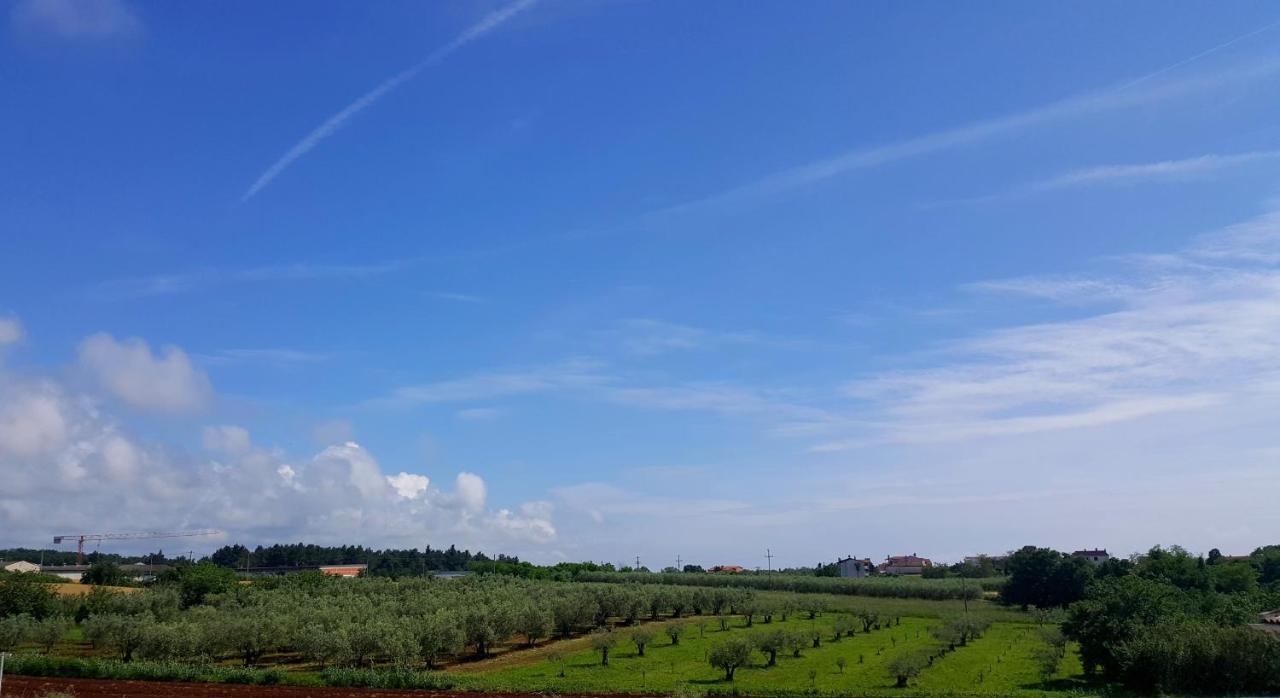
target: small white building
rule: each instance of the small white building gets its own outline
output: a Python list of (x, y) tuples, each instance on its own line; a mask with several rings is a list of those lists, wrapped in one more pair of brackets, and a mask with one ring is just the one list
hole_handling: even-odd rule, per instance
[(26, 573), (37, 572), (41, 569), (39, 565), (25, 561), (15, 561), (8, 563), (4, 563), (2, 569), (7, 572)]
[(1111, 558), (1106, 549), (1086, 549), (1072, 552), (1072, 556), (1076, 557), (1080, 557), (1085, 559), (1095, 566), (1100, 565)]
[(862, 578), (869, 575), (871, 567), (869, 560), (861, 560), (850, 557), (837, 560), (836, 565), (840, 577), (845, 578)]
[(55, 576), (74, 582), (80, 582), (85, 572), (89, 569), (89, 565), (46, 565), (38, 568), (43, 574)]

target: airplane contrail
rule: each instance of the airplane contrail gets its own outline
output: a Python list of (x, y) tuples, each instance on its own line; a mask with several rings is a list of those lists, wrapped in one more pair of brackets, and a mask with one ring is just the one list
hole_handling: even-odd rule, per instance
[(293, 163), (338, 130), (351, 118), (406, 82), (412, 79), (425, 69), (438, 64), (455, 52), (492, 31), (516, 15), (532, 6), (538, 0), (517, 0), (506, 6), (490, 13), (446, 44), (438, 48), (421, 61), (389, 78), (330, 117), (292, 147), (254, 181), (241, 198), (242, 203), (253, 197)]

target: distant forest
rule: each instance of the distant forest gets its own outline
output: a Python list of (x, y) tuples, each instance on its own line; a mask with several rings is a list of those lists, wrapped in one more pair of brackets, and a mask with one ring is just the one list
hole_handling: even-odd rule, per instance
[(447, 549), (433, 549), (428, 546), (422, 551), (415, 549), (402, 550), (392, 549), (380, 550), (358, 546), (322, 546), (298, 543), (255, 547), (252, 551), (239, 544), (221, 547), (209, 557), (210, 561), (220, 566), (233, 568), (256, 567), (289, 567), (337, 564), (367, 564), (370, 576), (401, 576), (420, 575), (430, 571), (455, 571), (468, 570), (473, 563), (497, 562), (518, 564), (518, 558), (501, 554), (491, 558), (480, 552), (474, 553), (451, 546)]
[[(325, 546), (298, 543), (260, 546), (251, 549), (239, 544), (221, 547), (205, 559), (227, 568), (262, 567), (301, 567), (334, 564), (368, 564), (368, 575), (383, 576), (402, 576), (421, 575), (431, 571), (459, 571), (471, 569), (472, 563), (497, 563), (519, 564), (518, 557), (501, 554), (491, 557), (481, 552), (474, 553), (451, 546), (446, 549), (434, 549), (428, 546), (423, 550), (372, 549), (361, 546)], [(0, 548), (0, 561), (11, 562), (21, 560), (48, 565), (63, 565), (76, 564), (77, 552), (51, 549)], [(122, 564), (139, 562), (157, 564), (182, 564), (190, 562), (185, 556), (169, 557), (163, 551), (140, 555), (121, 555), (94, 551), (85, 553), (84, 564), (103, 562)]]
[[(75, 550), (12, 548), (10, 549), (0, 549), (0, 561), (5, 562), (24, 561), (46, 565), (77, 565), (77, 554)], [(141, 563), (158, 564), (172, 564), (177, 558), (166, 557), (162, 550), (153, 554), (125, 555), (93, 551), (84, 553), (84, 564), (92, 564), (100, 562), (109, 562), (117, 564)]]

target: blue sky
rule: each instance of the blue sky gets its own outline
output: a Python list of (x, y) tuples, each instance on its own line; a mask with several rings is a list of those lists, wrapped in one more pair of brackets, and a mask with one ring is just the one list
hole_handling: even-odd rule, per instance
[(219, 527), (228, 539), (480, 547), (534, 558), (761, 564), (768, 545), (783, 565), (912, 551), (947, 559), (1034, 544), (1133, 551), (1161, 542), (1242, 552), (1273, 539), (1280, 515), (1265, 497), (1280, 484), (1280, 452), (1274, 443), (1280, 345), (1280, 14), (1268, 3), (983, 4), (573, 2), (173, 4), (106, 0), (16, 0), (7, 6), (0, 55), (0, 403), (0, 544), (38, 545), (55, 532)]

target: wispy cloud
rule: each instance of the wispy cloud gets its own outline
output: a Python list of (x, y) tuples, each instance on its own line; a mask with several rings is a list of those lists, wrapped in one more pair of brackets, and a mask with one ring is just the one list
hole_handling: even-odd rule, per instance
[(1104, 297), (1116, 305), (1114, 310), (1074, 319), (1010, 327), (955, 342), (928, 368), (885, 373), (849, 384), (846, 394), (864, 404), (858, 436), (821, 443), (820, 450), (835, 450), (882, 442), (924, 443), (1034, 433), (1104, 425), (1163, 414), (1210, 409), (1255, 394), (1270, 394), (1280, 388), (1280, 369), (1274, 362), (1280, 346), (1280, 213), (1271, 212), (1205, 236), (1157, 265), (1141, 264), (1110, 276), (1026, 278), (980, 284), (979, 290), (1020, 293), (1056, 300)]
[(298, 263), (252, 267), (240, 269), (208, 269), (172, 274), (164, 274), (111, 280), (97, 284), (92, 289), (93, 297), (104, 300), (117, 300), (188, 292), (212, 286), (230, 283), (236, 283), (363, 278), (392, 273), (426, 260), (422, 256), (367, 264), (330, 264)]
[(293, 163), (342, 128), (349, 120), (425, 70), (441, 63), (452, 54), (496, 29), (516, 15), (532, 6), (537, 0), (517, 0), (511, 4), (490, 13), (446, 44), (438, 48), (421, 61), (386, 80), (326, 120), (290, 149), (258, 177), (242, 196), (241, 201), (247, 201), (263, 189)]
[(198, 355), (202, 362), (207, 364), (260, 363), (279, 365), (296, 365), (317, 363), (325, 361), (331, 358), (329, 354), (276, 347), (278, 348), (237, 348), (227, 349), (211, 354)]
[(429, 297), (437, 299), (472, 304), (484, 303), (485, 299), (481, 296), (469, 294), (453, 292), (432, 292), (427, 294)]
[(416, 405), (487, 400), (498, 398), (589, 387), (607, 382), (609, 378), (601, 372), (602, 364), (589, 360), (572, 360), (561, 363), (521, 370), (479, 373), (463, 378), (398, 387), (388, 396), (368, 401), (366, 407), (404, 407)]
[(928, 202), (920, 207), (927, 209), (956, 206), (974, 206), (1006, 201), (1013, 198), (1075, 188), (1129, 186), (1155, 182), (1190, 181), (1207, 179), (1229, 170), (1280, 158), (1280, 150), (1261, 150), (1232, 154), (1210, 154), (1195, 157), (1144, 163), (1108, 164), (1073, 170), (994, 193)]
[(749, 331), (718, 330), (646, 318), (631, 318), (619, 322), (615, 328), (601, 332), (602, 336), (617, 342), (629, 353), (644, 356), (654, 356), (671, 352), (718, 348), (728, 345), (744, 345), (783, 344), (783, 340), (767, 337), (757, 332)]
[(143, 25), (134, 10), (122, 0), (21, 0), (12, 5), (11, 16), (12, 24), (17, 32), (43, 34), (66, 40), (91, 39), (115, 39), (133, 37), (143, 32)]
[(1217, 53), (1255, 36), (1268, 31), (1280, 25), (1280, 20), (1265, 25), (1254, 30), (1237, 36), (1198, 53), (1158, 69), (1122, 85), (1118, 89), (1123, 90), (1128, 89)]
[(1225, 155), (1213, 154), (1190, 158), (1137, 164), (1109, 165), (1075, 170), (1031, 184), (1028, 188), (1033, 191), (1048, 191), (1081, 186), (1131, 184), (1152, 181), (1197, 179), (1224, 170), (1253, 163), (1280, 158), (1280, 150), (1267, 150)]
[[(1048, 123), (1143, 106), (1213, 91), (1227, 86), (1245, 84), (1280, 74), (1280, 60), (1272, 58), (1214, 73), (1137, 88), (1137, 82), (1069, 98), (1035, 108), (878, 146), (857, 149), (772, 174), (742, 186), (657, 211), (652, 215), (661, 216), (719, 207), (781, 194), (853, 172), (975, 144)], [(1170, 66), (1156, 73), (1162, 73), (1174, 67)]]
[(459, 410), (456, 414), (457, 417), (465, 421), (486, 421), (495, 419), (503, 413), (500, 409), (487, 407), (476, 407)]

